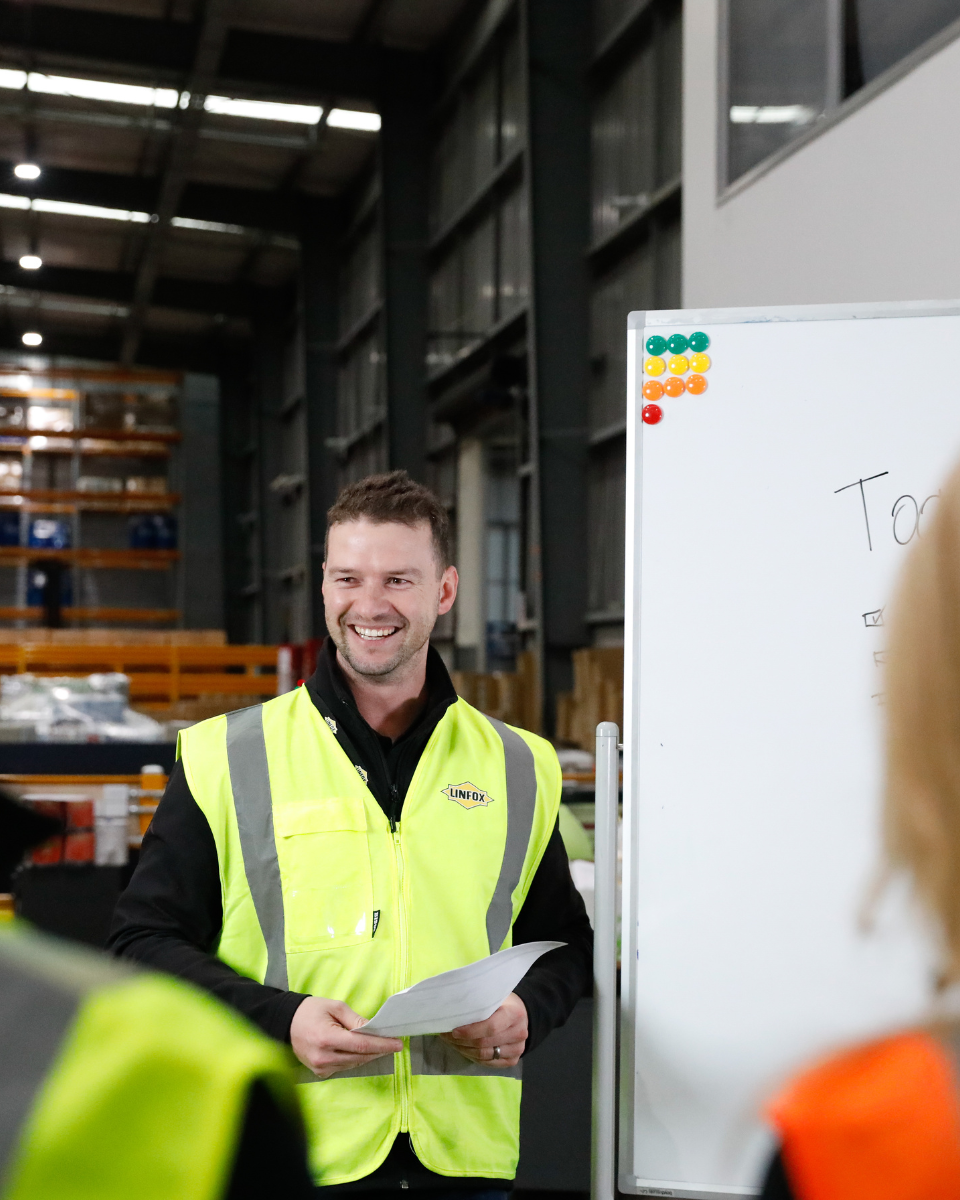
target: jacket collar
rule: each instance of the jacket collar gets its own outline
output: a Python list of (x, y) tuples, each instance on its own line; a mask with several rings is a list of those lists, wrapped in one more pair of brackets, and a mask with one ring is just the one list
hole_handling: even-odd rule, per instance
[[(305, 684), (315, 703), (318, 698), (329, 712), (346, 725), (349, 733), (355, 737), (379, 737), (360, 714), (351, 690), (337, 660), (336, 647), (329, 635), (324, 641), (318, 655), (316, 671)], [(457, 701), (458, 697), (447, 669), (438, 651), (431, 645), (428, 650), (426, 670), (427, 701), (420, 715), (397, 741), (402, 742), (416, 734), (425, 743), (449, 706)]]

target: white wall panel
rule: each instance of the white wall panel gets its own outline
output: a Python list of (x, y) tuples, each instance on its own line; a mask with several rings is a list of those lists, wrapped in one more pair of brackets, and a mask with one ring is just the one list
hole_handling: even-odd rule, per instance
[(684, 13), (684, 153), (683, 304), (687, 307), (952, 298), (960, 294), (960, 228), (955, 215), (955, 198), (960, 182), (960, 143), (956, 136), (956, 113), (960, 107), (960, 41), (954, 40), (876, 94), (883, 79), (852, 98), (842, 116), (722, 202), (718, 200), (718, 53), (719, 0), (687, 0)]

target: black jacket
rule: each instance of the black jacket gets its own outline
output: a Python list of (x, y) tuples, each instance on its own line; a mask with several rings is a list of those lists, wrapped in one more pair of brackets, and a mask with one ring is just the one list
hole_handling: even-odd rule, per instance
[[(192, 981), (235, 1007), (276, 1039), (288, 1041), (292, 1017), (305, 995), (273, 988), (244, 977), (213, 956), (222, 926), (221, 886), (214, 837), (187, 784), (181, 764), (177, 764), (143, 843), (139, 864), (119, 902), (108, 944), (114, 952)], [(588, 993), (591, 979), (592, 933), (581, 897), (573, 886), (560, 833), (555, 829), (513, 929), (514, 944), (543, 939), (563, 941), (568, 945), (541, 957), (515, 989), (527, 1008), (529, 1025), (528, 1052), (566, 1020), (579, 997)], [(337, 662), (335, 648), (328, 638), (322, 649), (317, 670), (304, 686), (352, 762), (365, 770), (368, 786), (392, 823), (399, 819), (405, 795), (427, 740), (457, 694), (441, 658), (431, 647), (427, 669), (428, 700), (421, 715), (396, 743), (376, 733), (361, 717)], [(385, 1163), (371, 1176), (345, 1188), (450, 1187), (450, 1180), (427, 1171), (415, 1158), (405, 1135), (400, 1136)], [(502, 1181), (481, 1181), (476, 1186), (510, 1186)], [(473, 1186), (474, 1181), (460, 1180), (457, 1186)]]

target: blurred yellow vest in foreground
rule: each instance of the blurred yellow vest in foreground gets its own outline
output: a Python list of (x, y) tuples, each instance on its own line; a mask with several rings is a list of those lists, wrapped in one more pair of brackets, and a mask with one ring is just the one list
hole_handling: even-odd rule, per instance
[(142, 972), (31, 931), (16, 922), (0, 926), (0, 1082), (5, 1100), (0, 1115), (0, 1200), (215, 1200), (226, 1189), (252, 1083), (262, 1080), (295, 1121), (299, 1120), (287, 1053), (214, 999), (171, 978)]

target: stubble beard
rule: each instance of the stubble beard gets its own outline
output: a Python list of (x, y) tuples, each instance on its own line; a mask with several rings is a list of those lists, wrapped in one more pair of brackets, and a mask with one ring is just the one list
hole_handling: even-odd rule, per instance
[(397, 671), (418, 654), (429, 637), (430, 630), (426, 630), (422, 638), (408, 625), (404, 627), (404, 638), (393, 657), (385, 662), (373, 664), (357, 660), (352, 651), (345, 623), (338, 622), (335, 629), (330, 631), (339, 652), (351, 669), (361, 676), (369, 678), (383, 678)]

